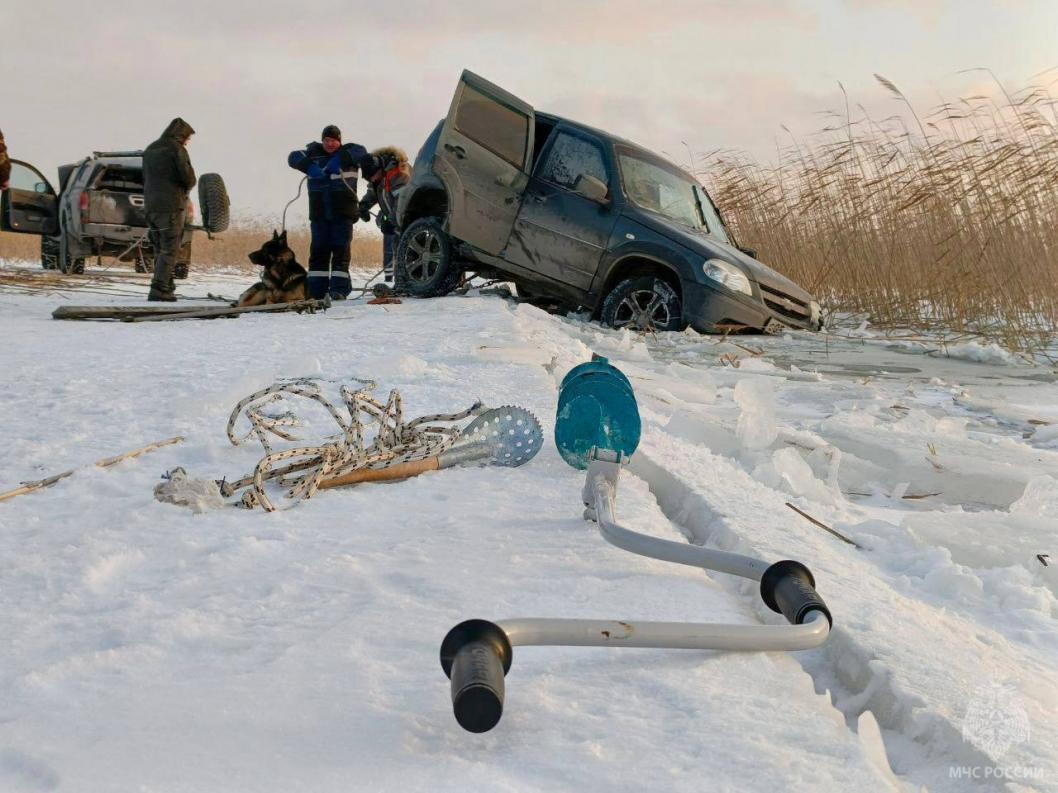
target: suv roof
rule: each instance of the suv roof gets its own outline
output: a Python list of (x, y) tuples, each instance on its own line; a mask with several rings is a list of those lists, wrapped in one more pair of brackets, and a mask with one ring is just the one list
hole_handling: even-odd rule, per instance
[(663, 157), (656, 152), (642, 145), (608, 132), (568, 118), (545, 112), (536, 111), (536, 116), (554, 124), (562, 124), (596, 136), (615, 144), (623, 145), (646, 154), (654, 158), (660, 158), (668, 162), (675, 167), (686, 173), (697, 181), (684, 167)]

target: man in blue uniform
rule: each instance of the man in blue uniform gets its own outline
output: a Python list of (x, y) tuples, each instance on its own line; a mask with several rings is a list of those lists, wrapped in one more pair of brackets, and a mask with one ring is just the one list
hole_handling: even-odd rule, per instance
[(311, 240), (307, 286), (310, 298), (322, 298), (329, 294), (334, 299), (345, 299), (351, 291), (349, 271), (353, 225), (359, 218), (357, 188), (357, 163), (368, 151), (357, 143), (342, 144), (340, 129), (330, 124), (322, 132), (320, 142), (309, 143), (304, 149), (291, 152), (288, 158), (289, 166), (306, 174), (308, 185)]

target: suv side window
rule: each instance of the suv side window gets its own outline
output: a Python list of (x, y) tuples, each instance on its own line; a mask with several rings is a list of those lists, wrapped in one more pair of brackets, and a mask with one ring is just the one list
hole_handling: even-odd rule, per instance
[(582, 137), (559, 131), (539, 174), (540, 178), (565, 188), (572, 190), (577, 177), (583, 174), (592, 176), (598, 179), (604, 184), (609, 184), (609, 178), (601, 149), (598, 144)]

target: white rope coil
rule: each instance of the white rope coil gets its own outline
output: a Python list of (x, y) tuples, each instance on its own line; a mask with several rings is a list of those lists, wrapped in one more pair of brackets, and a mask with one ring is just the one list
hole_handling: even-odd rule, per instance
[[(484, 409), (479, 401), (460, 413), (427, 415), (405, 422), (400, 393), (394, 388), (385, 404), (369, 396), (377, 385), (372, 381), (351, 378), (360, 385), (355, 388), (342, 384), (338, 389), (343, 411), (324, 395), (320, 378), (301, 378), (279, 383), (249, 395), (236, 404), (229, 418), (226, 432), (231, 444), (239, 446), (254, 438), (260, 442), (265, 452), (252, 473), (234, 482), (221, 483), (221, 493), (229, 497), (244, 488), (251, 487), (242, 497), (243, 506), (259, 504), (268, 512), (276, 509), (264, 486), (270, 481), (286, 489), (284, 497), (295, 502), (312, 497), (323, 480), (364, 468), (379, 469), (402, 463), (436, 456), (449, 448), (460, 436), (462, 427), (443, 425), (480, 414)], [(304, 425), (297, 413), (281, 403), (293, 402), (295, 398), (308, 399), (322, 406), (338, 425), (339, 433), (323, 438), (319, 443), (277, 450), (273, 448), (274, 439), (298, 443), (303, 441), (291, 432)], [(245, 416), (251, 427), (240, 436), (236, 429), (240, 416)]]

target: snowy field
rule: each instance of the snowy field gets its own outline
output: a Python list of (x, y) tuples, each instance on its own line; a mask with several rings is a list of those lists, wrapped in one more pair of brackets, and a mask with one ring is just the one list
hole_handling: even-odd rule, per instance
[[(0, 491), (73, 467), (88, 465), (54, 487), (0, 503), (0, 791), (488, 791), (1058, 790), (1058, 375), (982, 347), (952, 350), (965, 359), (938, 357), (919, 347), (805, 334), (726, 341), (688, 333), (643, 339), (480, 294), (378, 307), (351, 301), (320, 315), (249, 315), (233, 320), (125, 324), (52, 321), (57, 304), (139, 304), (129, 294), (0, 294), (0, 442), (6, 450)], [(626, 525), (657, 536), (808, 564), (834, 616), (834, 631), (822, 649), (788, 654), (519, 647), (507, 684), (506, 712), (496, 730), (475, 736), (456, 725), (437, 649), (447, 630), (462, 619), (556, 616), (779, 624), (747, 582), (638, 557), (608, 545), (581, 515), (582, 474), (565, 466), (551, 443), (524, 468), (448, 469), (403, 482), (326, 491), (286, 512), (222, 508), (199, 514), (152, 499), (163, 472), (181, 465), (193, 476), (234, 478), (251, 470), (261, 451), (228, 444), (224, 423), (237, 400), (279, 379), (312, 374), (337, 382), (361, 376), (401, 390), (409, 415), (462, 410), (474, 401), (527, 406), (552, 432), (558, 380), (594, 352), (607, 356), (633, 380), (644, 421), (643, 441), (620, 485), (619, 514)], [(105, 470), (89, 463), (176, 434), (188, 440)], [(237, 294), (246, 282), (210, 274), (181, 285), (184, 295)], [(860, 545), (848, 545), (788, 507), (787, 501)]]

